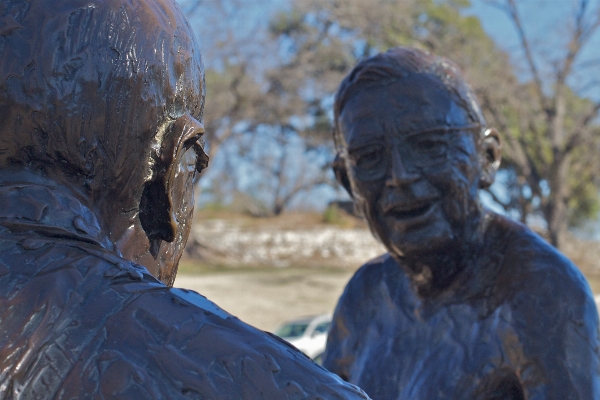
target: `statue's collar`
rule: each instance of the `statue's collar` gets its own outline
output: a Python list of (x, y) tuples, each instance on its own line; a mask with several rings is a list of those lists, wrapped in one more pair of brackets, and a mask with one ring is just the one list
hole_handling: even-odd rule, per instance
[(102, 234), (99, 222), (93, 212), (74, 197), (54, 188), (37, 184), (26, 183), (22, 184), (12, 183), (0, 185), (0, 225), (14, 233), (33, 232), (42, 236), (62, 239), (82, 241), (99, 245), (109, 250), (113, 250), (113, 244)]

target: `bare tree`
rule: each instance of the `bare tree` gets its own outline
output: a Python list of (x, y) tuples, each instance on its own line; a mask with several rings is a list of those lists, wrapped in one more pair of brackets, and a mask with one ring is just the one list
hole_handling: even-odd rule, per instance
[[(264, 31), (266, 30), (257, 22), (246, 24), (242, 33), (236, 21), (244, 20), (244, 3), (240, 0), (209, 1), (201, 0), (190, 0), (182, 2), (184, 9), (192, 22), (201, 43), (206, 66), (206, 92), (207, 99), (204, 115), (206, 133), (205, 138), (208, 149), (207, 153), (211, 159), (218, 153), (221, 146), (236, 135), (252, 129), (258, 116), (256, 104), (260, 102), (260, 98), (263, 94), (258, 81), (258, 70), (263, 61), (263, 52), (268, 45)], [(238, 125), (243, 122), (248, 123), (244, 128)]]
[(255, 189), (255, 197), (260, 198), (267, 207), (269, 211), (268, 215), (278, 215), (289, 208), (295, 198), (322, 185), (334, 186), (335, 182), (328, 161), (328, 154), (316, 147), (307, 148), (306, 141), (293, 130), (289, 131), (279, 125), (275, 127), (269, 127), (269, 142), (266, 146), (261, 143), (252, 143), (253, 151), (246, 151), (246, 160), (250, 160), (254, 169), (253, 174), (256, 180), (253, 184)]
[[(578, 0), (571, 16), (570, 27), (557, 27), (565, 40), (563, 49), (556, 48), (550, 60), (542, 56), (539, 42), (535, 44), (526, 33), (525, 23), (516, 0), (488, 0), (487, 2), (503, 10), (513, 23), (531, 79), (523, 88), (527, 100), (524, 112), (519, 113), (518, 130), (511, 133), (507, 114), (502, 114), (494, 104), (486, 103), (486, 107), (491, 113), (495, 122), (509, 132), (507, 136), (508, 160), (522, 186), (527, 187), (531, 198), (538, 198), (538, 207), (548, 224), (548, 231), (551, 243), (558, 247), (562, 246), (569, 222), (578, 216), (569, 212), (569, 206), (575, 206), (574, 201), (593, 202), (587, 206), (592, 212), (597, 209), (598, 166), (597, 155), (600, 129), (593, 123), (600, 110), (600, 102), (579, 98), (569, 86), (569, 81), (583, 69), (600, 66), (600, 60), (584, 61), (581, 56), (583, 50), (600, 26), (600, 9), (593, 10), (588, 0)], [(584, 84), (590, 87), (599, 83), (591, 78)], [(583, 86), (577, 89), (587, 89)]]
[[(315, 160), (312, 154), (321, 150), (296, 139), (309, 128), (303, 121), (305, 103), (297, 96), (306, 80), (282, 68), (282, 58), (276, 37), (269, 34), (269, 18), (247, 18), (255, 4), (237, 0), (225, 0), (217, 2), (200, 0), (188, 0), (182, 4), (190, 17), (210, 14), (210, 18), (192, 19), (201, 42), (206, 62), (207, 100), (205, 110), (206, 141), (211, 164), (229, 168), (226, 172), (230, 179), (240, 179), (234, 191), (243, 187), (243, 166), (261, 176), (261, 181), (255, 181), (255, 187), (244, 187), (268, 207), (268, 214), (279, 214), (289, 207), (298, 195), (322, 184), (334, 184), (329, 171), (322, 168), (323, 160)], [(223, 152), (223, 145), (237, 149), (236, 158), (238, 162), (216, 162), (218, 157), (231, 157), (231, 152)], [(212, 186), (220, 185), (220, 179), (214, 179)], [(320, 164), (315, 167), (307, 164), (316, 162)]]

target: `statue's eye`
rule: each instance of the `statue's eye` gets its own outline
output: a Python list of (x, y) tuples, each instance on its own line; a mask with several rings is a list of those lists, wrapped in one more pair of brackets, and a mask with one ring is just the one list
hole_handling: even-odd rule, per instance
[(431, 157), (437, 157), (445, 155), (447, 148), (447, 141), (443, 135), (428, 135), (414, 139), (411, 144), (412, 151), (416, 151), (424, 156)]
[(383, 149), (378, 146), (376, 147), (371, 147), (364, 149), (356, 154), (355, 155), (355, 165), (360, 168), (367, 169), (376, 167), (381, 161), (383, 156)]
[(430, 150), (434, 150), (439, 147), (439, 142), (436, 142), (432, 140), (424, 140), (419, 142), (419, 146), (421, 150), (430, 151)]
[(428, 167), (438, 165), (446, 160), (448, 149), (448, 143), (447, 136), (443, 133), (429, 133), (416, 136), (417, 137), (410, 138), (405, 149), (407, 157), (412, 160), (413, 164), (418, 167)]

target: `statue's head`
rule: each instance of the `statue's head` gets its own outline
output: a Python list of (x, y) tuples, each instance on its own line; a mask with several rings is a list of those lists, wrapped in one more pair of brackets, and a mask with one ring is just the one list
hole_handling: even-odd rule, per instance
[(193, 207), (193, 172), (204, 167), (207, 160), (202, 148), (204, 91), (202, 58), (193, 33), (186, 19), (174, 0), (5, 0), (0, 5), (0, 168), (5, 171), (27, 171), (71, 190), (96, 213), (105, 232), (127, 258), (147, 266), (152, 273), (167, 283), (172, 283), (179, 258), (188, 235)]
[(491, 185), (500, 161), (500, 144), (497, 132), (493, 129), (488, 129), (474, 95), (461, 76), (457, 67), (448, 60), (415, 49), (398, 47), (360, 62), (342, 82), (335, 98), (335, 122), (334, 137), (338, 155), (334, 169), (339, 182), (344, 186), (366, 218), (371, 230), (395, 257), (418, 256), (463, 245), (465, 241), (474, 240), (481, 215), (478, 189)]

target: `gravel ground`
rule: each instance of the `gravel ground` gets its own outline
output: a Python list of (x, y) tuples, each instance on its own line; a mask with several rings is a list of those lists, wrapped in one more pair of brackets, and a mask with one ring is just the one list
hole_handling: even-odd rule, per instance
[(328, 313), (332, 313), (345, 285), (352, 275), (354, 271), (325, 269), (277, 268), (268, 270), (236, 269), (214, 272), (208, 272), (195, 275), (178, 275), (174, 286), (194, 290), (211, 300), (225, 310), (252, 325), (264, 330), (272, 331), (282, 322), (301, 317)]

